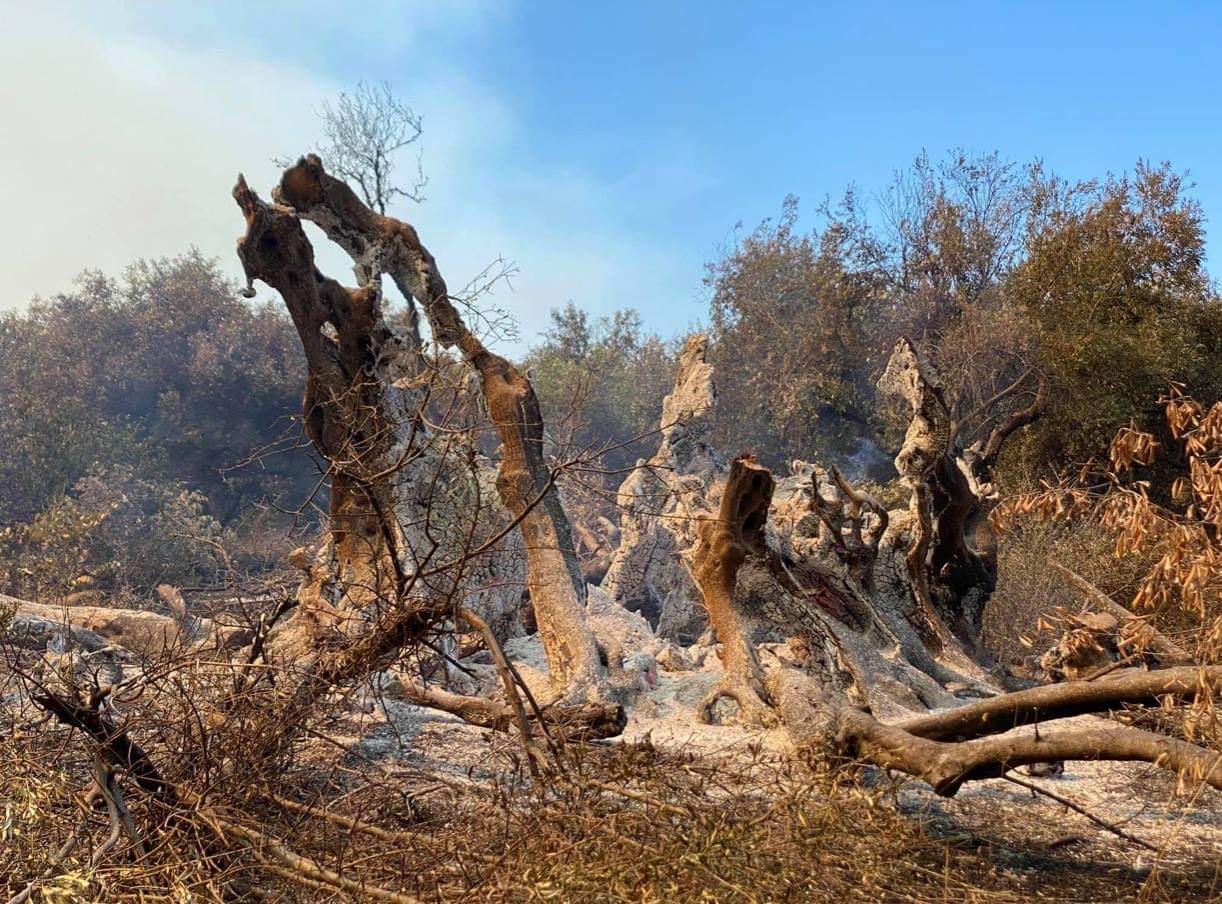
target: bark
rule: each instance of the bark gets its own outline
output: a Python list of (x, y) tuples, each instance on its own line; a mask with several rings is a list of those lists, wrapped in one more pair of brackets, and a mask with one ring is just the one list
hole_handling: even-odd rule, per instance
[(241, 181), (234, 193), (248, 220), (248, 229), (238, 246), (249, 280), (261, 279), (280, 292), (299, 335), (308, 366), (303, 418), (306, 433), (331, 468), (331, 543), (316, 560), (302, 554), (296, 563), (307, 573), (303, 587), (312, 638), (360, 633), (362, 616), (371, 606), (392, 604), (410, 590), (439, 597), (459, 597), (500, 627), (515, 622), (526, 571), (514, 544), (501, 544), (479, 556), (467, 555), (507, 519), (485, 496), (467, 450), (449, 431), (433, 432), (422, 415), (438, 371), (424, 369), (418, 346), (400, 335), (384, 318), (375, 262), (358, 269), (366, 281), (360, 289), (347, 289), (316, 272), (312, 249), (294, 210), (264, 203)]
[[(906, 435), (894, 463), (909, 494), (913, 538), (905, 559), (922, 618), (918, 628), (936, 653), (946, 641), (946, 633), (938, 608), (954, 626), (978, 624), (979, 612), (966, 612), (959, 606), (971, 584), (981, 579), (979, 561), (965, 543), (965, 527), (975, 501), (965, 476), (959, 471), (949, 453), (951, 426), (945, 399), (931, 366), (908, 339), (899, 340), (878, 385), (900, 397), (910, 407), (911, 415)], [(936, 607), (934, 594), (940, 583), (954, 582), (953, 602)], [(960, 630), (961, 641), (971, 631)]]
[(951, 710), (913, 718), (901, 722), (898, 727), (913, 735), (934, 740), (962, 740), (1000, 733), (1023, 725), (1105, 711), (1127, 704), (1159, 706), (1166, 697), (1181, 702), (1222, 692), (1222, 667), (1199, 667), (1192, 666), (1151, 671), (1129, 670), (1114, 673), (1094, 681), (1081, 680), (1032, 688), (1003, 695)]
[(721, 643), (720, 656), (724, 666), (724, 678), (702, 705), (701, 711), (706, 719), (717, 699), (728, 696), (737, 701), (744, 716), (752, 721), (766, 723), (774, 720), (767, 702), (763, 676), (747, 625), (735, 602), (735, 590), (739, 570), (748, 556), (764, 554), (763, 533), (774, 485), (771, 474), (750, 456), (743, 455), (732, 462), (717, 517), (699, 525), (697, 546), (692, 557), (692, 574), (702, 594), (709, 619)]
[(965, 782), (998, 777), (1019, 766), (1066, 760), (1144, 761), (1177, 772), (1188, 778), (1222, 789), (1222, 754), (1184, 741), (1138, 729), (1109, 725), (1066, 732), (1043, 732), (1033, 735), (1001, 737), (958, 743), (945, 743), (918, 737), (900, 728), (881, 724), (861, 709), (846, 706), (838, 712), (835, 744), (846, 756), (862, 758), (882, 768), (896, 769), (928, 782), (939, 795), (953, 796)]
[[(611, 565), (619, 530), (601, 515), (595, 526), (585, 523), (578, 517), (573, 516), (569, 507), (570, 519), (574, 534), (578, 542), (578, 551), (582, 564), (583, 577), (588, 584), (598, 584), (604, 579)], [(601, 533), (596, 528), (603, 528), (603, 524), (598, 522), (603, 522), (613, 530), (608, 531), (604, 529)]]
[(767, 517), (770, 528), (754, 539), (758, 547), (740, 566), (726, 606), (727, 586), (708, 585), (709, 570), (695, 560), (711, 547), (709, 529), (728, 526), (716, 513), (743, 489), (734, 482), (751, 472), (739, 464), (734, 479), (706, 440), (716, 398), (711, 369), (705, 359), (706, 339), (692, 337), (681, 353), (675, 387), (664, 404), (659, 451), (639, 464), (620, 487), (621, 543), (603, 586), (625, 606), (645, 609), (642, 596), (660, 602), (659, 635), (669, 628), (668, 612), (680, 608), (675, 601), (688, 596), (717, 617), (716, 634), (734, 667), (724, 684), (736, 692), (714, 695), (738, 699), (748, 722), (774, 721), (775, 714), (759, 704), (779, 695), (746, 652), (761, 642), (784, 643), (800, 653), (806, 671), (833, 694), (854, 688), (860, 699), (891, 699), (911, 708), (948, 705), (957, 693), (977, 688), (986, 673), (953, 643), (945, 663), (936, 658), (919, 628), (928, 624), (915, 605), (910, 571), (905, 563), (913, 535), (909, 513), (890, 513), (833, 469), (829, 472), (803, 462), (793, 462), (790, 475), (776, 482)]
[(678, 357), (674, 389), (664, 400), (659, 429), (661, 439), (657, 452), (629, 473), (616, 493), (620, 514), (620, 541), (601, 586), (625, 608), (646, 613), (656, 620), (657, 635), (672, 641), (691, 643), (708, 627), (699, 592), (684, 562), (684, 552), (696, 544), (695, 526), (717, 506), (710, 499), (716, 483), (725, 478), (726, 467), (708, 442), (716, 396), (712, 367), (706, 361), (708, 338), (698, 335), (688, 339)]
[(317, 225), (350, 254), (360, 271), (389, 274), (406, 297), (422, 304), (435, 340), (446, 348), (456, 348), (479, 375), (488, 410), (500, 434), (502, 446), (497, 488), (506, 506), (519, 521), (529, 567), (528, 588), (556, 687), (569, 700), (598, 699), (606, 687), (594, 641), (584, 619), (585, 585), (569, 525), (544, 454), (542, 417), (539, 402), (528, 379), (506, 359), (492, 352), (469, 330), (452, 301), (437, 264), (411, 225), (369, 209), (346, 184), (327, 175), (318, 157), (310, 155), (285, 172), (274, 197)]
[[(733, 696), (754, 720), (763, 721), (757, 710), (773, 707), (799, 744), (817, 744), (842, 756), (898, 770), (928, 782), (938, 794), (953, 796), (965, 782), (1002, 776), (1017, 766), (1064, 760), (1144, 761), (1179, 772), (1182, 776), (1222, 788), (1222, 754), (1185, 741), (1109, 722), (1062, 731), (1001, 735), (1018, 727), (1113, 710), (1123, 705), (1162, 705), (1166, 699), (1193, 700), (1222, 692), (1222, 667), (1119, 672), (1096, 681), (1078, 681), (1000, 695), (974, 704), (889, 725), (877, 721), (867, 707), (848, 704), (848, 693), (810, 673), (811, 660), (780, 664), (765, 681), (736, 606), (736, 589), (746, 563), (767, 556), (766, 523), (774, 484), (770, 474), (748, 457), (739, 457), (732, 465), (717, 519), (700, 525), (700, 543), (693, 557), (693, 573), (723, 645), (726, 678), (714, 695)], [(862, 675), (861, 650), (850, 647), (838, 633), (836, 653), (857, 679)]]
[[(844, 557), (853, 575), (868, 592), (873, 588), (874, 566), (881, 540), (890, 522), (889, 514), (879, 501), (847, 480), (836, 466), (832, 464), (830, 471), (833, 481), (843, 498), (825, 501), (819, 489), (817, 474), (813, 476), (816, 482), (812, 495), (813, 506), (828, 530), (830, 538)], [(870, 517), (868, 527), (866, 523), (867, 513)]]
[[(315, 270), (312, 248), (293, 209), (263, 202), (240, 179), (234, 194), (247, 220), (247, 231), (237, 246), (249, 280), (261, 279), (280, 292), (296, 326), (308, 364), (305, 418), (307, 434), (332, 468), (331, 541), (324, 555), (313, 558), (303, 552), (293, 559), (306, 573), (299, 596), (306, 637), (291, 629), (282, 632), (273, 654), (297, 679), (273, 695), (285, 723), (296, 726), (328, 689), (388, 667), (405, 646), (419, 641), (454, 617), (463, 597), (479, 591), (471, 587), (473, 575), (488, 584), (487, 560), (495, 561), (497, 542), (489, 552), (475, 541), (469, 521), (483, 516), (469, 475), (462, 472), (460, 456), (439, 445), (422, 420), (426, 383), (416, 350), (408, 349), (383, 318), (375, 260), (363, 271), (371, 276), (365, 286), (349, 290)], [(593, 718), (607, 731), (611, 721), (606, 712), (570, 713), (570, 721)], [(285, 745), (284, 737), (269, 740), (268, 756)]]
[[(615, 737), (621, 733), (626, 725), (626, 717), (622, 707), (612, 703), (593, 702), (569, 705), (558, 704), (544, 708), (542, 723), (532, 719), (534, 727), (558, 740), (591, 740)], [(514, 731), (517, 717), (512, 706), (489, 698), (456, 694), (437, 687), (427, 687), (413, 683), (404, 683), (404, 698), (410, 702), (451, 713), (471, 724), (507, 732)]]
[(308, 566), (301, 607), (311, 642), (358, 637), (379, 609), (397, 603), (408, 592), (410, 576), (418, 570), (424, 537), (408, 537), (399, 516), (398, 481), (407, 482), (419, 460), (418, 449), (406, 438), (419, 407), (419, 398), (402, 384), (403, 350), (396, 335), (382, 324), (380, 290), (376, 280), (359, 289), (348, 289), (316, 271), (312, 248), (296, 215), (290, 209), (265, 203), (240, 178), (233, 194), (248, 223), (237, 249), (249, 283), (261, 279), (281, 294), (298, 334), (307, 361), (307, 383), (303, 405), (304, 431), (331, 468), (331, 545), (321, 561)]

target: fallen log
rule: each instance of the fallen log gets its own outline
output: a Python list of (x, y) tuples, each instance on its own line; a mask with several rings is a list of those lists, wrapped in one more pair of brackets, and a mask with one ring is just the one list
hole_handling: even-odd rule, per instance
[(1036, 687), (998, 696), (962, 707), (905, 720), (896, 726), (914, 736), (937, 741), (955, 741), (1002, 733), (1017, 727), (1111, 710), (1124, 704), (1158, 706), (1166, 696), (1181, 701), (1191, 701), (1202, 695), (1222, 694), (1222, 666), (1208, 667), (1183, 667), (1150, 671), (1134, 669), (1119, 671), (1093, 681), (1080, 680)]
[(1107, 725), (1064, 732), (1050, 732), (947, 743), (919, 737), (898, 726), (881, 724), (868, 713), (856, 707), (842, 707), (837, 714), (835, 742), (842, 755), (859, 758), (885, 769), (894, 769), (928, 782), (940, 796), (954, 796), (965, 782), (999, 777), (1015, 767), (1043, 762), (1079, 760), (1148, 762), (1222, 790), (1222, 754), (1178, 739), (1135, 728)]

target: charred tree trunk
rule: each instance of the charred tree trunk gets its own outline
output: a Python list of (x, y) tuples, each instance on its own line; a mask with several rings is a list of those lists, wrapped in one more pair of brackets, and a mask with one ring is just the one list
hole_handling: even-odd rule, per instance
[[(674, 394), (667, 399), (661, 450), (626, 481), (620, 496), (637, 507), (625, 513), (622, 545), (608, 576), (611, 588), (622, 593), (628, 580), (665, 569), (648, 554), (663, 536), (686, 564), (721, 646), (725, 677), (700, 709), (704, 719), (718, 698), (737, 700), (743, 719), (760, 725), (780, 721), (796, 741), (925, 779), (939, 794), (952, 795), (967, 781), (998, 776), (1019, 765), (1066, 759), (1144, 760), (1222, 788), (1222, 755), (1184, 741), (1103, 721), (1087, 728), (1043, 731), (1042, 723), (1134, 705), (1209, 697), (1222, 689), (1222, 669), (1192, 667), (1149, 672), (1119, 670), (1094, 682), (1080, 681), (999, 695), (975, 654), (978, 610), (992, 587), (996, 570), (967, 540), (967, 526), (991, 504), (991, 469), (1002, 438), (1037, 415), (1042, 400), (1002, 424), (969, 467), (951, 443), (951, 431), (934, 374), (906, 340), (897, 346), (882, 382), (910, 403), (913, 418), (896, 464), (912, 495), (909, 511), (888, 513), (835, 469), (829, 475), (800, 463), (779, 483), (749, 455), (739, 456), (726, 471), (706, 444), (698, 447), (700, 468), (676, 451), (691, 434), (668, 423), (677, 408), (692, 418), (694, 397), (711, 406), (715, 396), (701, 338), (684, 348)], [(785, 652), (762, 664), (754, 634), (761, 620), (790, 637)], [(648, 491), (666, 496), (649, 516), (639, 508)], [(1040, 722), (1036, 735), (992, 736)], [(949, 709), (959, 696), (988, 697), (978, 703)], [(875, 711), (900, 720), (896, 725), (878, 721)]]
[[(295, 675), (272, 696), (288, 725), (296, 726), (327, 690), (389, 666), (404, 649), (461, 616), (480, 625), (492, 645), (498, 643), (485, 620), (463, 604), (463, 600), (488, 594), (485, 584), (507, 583), (512, 595), (515, 575), (497, 571), (498, 558), (516, 562), (516, 552), (493, 540), (481, 545), (473, 522), (496, 516), (481, 509), (472, 476), (462, 470), (466, 456), (437, 441), (422, 417), (430, 378), (417, 348), (409, 348), (382, 318), (380, 284), (375, 267), (366, 268), (366, 285), (348, 290), (316, 271), (311, 246), (293, 209), (262, 202), (241, 178), (233, 193), (248, 222), (237, 248), (249, 281), (259, 278), (280, 292), (300, 336), (308, 367), (304, 416), (306, 433), (331, 468), (331, 537), (323, 554), (312, 557), (303, 549), (293, 559), (307, 575), (300, 588), (296, 624), (276, 633), (265, 649), (261, 639), (250, 655), (270, 655)], [(583, 707), (550, 706), (540, 718), (580, 736), (614, 734), (624, 725), (621, 706), (600, 703)], [(449, 694), (440, 702), (427, 694), (423, 702), (466, 715), (478, 711), (492, 727), (506, 727), (506, 705)], [(294, 731), (267, 738), (268, 751), (282, 749)], [(539, 498), (532, 498), (520, 510), (524, 520)]]
[(681, 353), (675, 388), (664, 404), (659, 453), (637, 467), (621, 486), (622, 537), (603, 585), (614, 598), (637, 609), (646, 597), (661, 610), (659, 632), (692, 600), (707, 615), (722, 646), (728, 691), (712, 695), (736, 699), (747, 721), (768, 722), (768, 708), (785, 705), (775, 688), (775, 656), (761, 663), (754, 650), (761, 641), (789, 642), (789, 654), (829, 692), (896, 713), (952, 705), (957, 698), (985, 696), (1020, 684), (996, 668), (979, 646), (979, 614), (996, 581), (995, 557), (978, 550), (972, 528), (996, 504), (991, 472), (1004, 439), (1039, 415), (1044, 397), (1004, 420), (978, 448), (958, 449), (935, 372), (907, 339), (898, 343), (879, 384), (907, 401), (912, 419), (896, 462), (911, 495), (908, 511), (889, 511), (838, 472), (795, 461), (790, 476), (766, 481), (772, 499), (765, 506), (767, 530), (734, 519), (763, 469), (743, 458), (727, 469), (705, 438), (716, 395), (702, 337), (693, 337)]
[[(798, 743), (818, 745), (840, 756), (903, 772), (928, 782), (939, 795), (953, 796), (965, 782), (1002, 776), (1018, 766), (1061, 760), (1143, 761), (1175, 771), (1186, 779), (1222, 788), (1222, 754), (1183, 740), (1109, 722), (1066, 730), (1044, 729), (1046, 723), (1091, 713), (1103, 713), (1129, 705), (1164, 705), (1167, 700), (1208, 700), (1222, 690), (1222, 667), (1183, 667), (1153, 671), (1121, 670), (1096, 681), (1083, 680), (1003, 694), (970, 705), (887, 724), (877, 721), (869, 708), (848, 702), (852, 686), (827, 680), (842, 664), (851, 683), (868, 673), (862, 648), (845, 643), (843, 634), (821, 650), (809, 650), (805, 662), (781, 663), (765, 681), (741, 615), (741, 580), (748, 562), (769, 557), (764, 531), (774, 484), (768, 472), (746, 455), (732, 462), (718, 516), (699, 527), (700, 540), (693, 555), (693, 573), (722, 642), (726, 677), (714, 695), (734, 697), (747, 716), (762, 722), (757, 709), (772, 707)], [(1040, 727), (1034, 734), (1001, 735), (1028, 724)]]
[[(743, 499), (756, 498), (747, 477), (764, 471), (743, 458), (728, 470), (705, 439), (716, 398), (704, 337), (692, 337), (681, 353), (674, 391), (664, 401), (659, 452), (633, 470), (619, 491), (622, 514), (621, 542), (603, 585), (621, 603), (639, 605), (642, 593), (660, 608), (659, 634), (679, 623), (691, 623), (691, 607), (704, 610), (722, 646), (727, 678), (701, 709), (706, 720), (716, 699), (737, 699), (745, 719), (756, 724), (776, 721), (773, 706), (799, 700), (790, 672), (778, 688), (773, 656), (761, 667), (754, 651), (759, 642), (787, 643), (788, 655), (835, 692), (861, 692), (861, 699), (892, 698), (912, 707), (949, 704), (959, 690), (977, 685), (984, 673), (963, 654), (941, 663), (913, 624), (921, 624), (904, 558), (911, 534), (908, 519), (895, 516), (839, 474), (798, 462), (762, 504), (770, 528), (746, 530), (732, 515)], [(729, 586), (724, 570), (730, 562), (716, 549), (737, 550), (743, 557)]]
[(774, 485), (771, 474), (750, 456), (744, 454), (732, 462), (717, 517), (704, 522), (697, 528), (698, 540), (692, 559), (692, 574), (702, 594), (710, 622), (721, 642), (721, 657), (725, 672), (723, 680), (701, 707), (706, 719), (716, 701), (723, 696), (736, 700), (745, 716), (761, 724), (771, 721), (763, 675), (751, 638), (750, 632), (734, 599), (738, 571), (749, 555), (764, 553), (763, 534)]
[(316, 271), (312, 247), (293, 211), (263, 202), (240, 178), (233, 194), (247, 221), (247, 229), (237, 246), (249, 283), (258, 278), (280, 292), (298, 333), (307, 362), (307, 382), (303, 406), (304, 431), (331, 468), (330, 514), (332, 519), (331, 544), (314, 562), (304, 557), (297, 563), (308, 573), (301, 590), (301, 609), (310, 644), (356, 638), (380, 611), (405, 599), (409, 579), (420, 567), (414, 553), (424, 545), (422, 537), (409, 538), (400, 519), (400, 485), (409, 483), (415, 468), (421, 466), (420, 447), (407, 439), (420, 400), (402, 383), (402, 366), (411, 354), (382, 323), (380, 287), (375, 280), (358, 289), (348, 289)]
[[(921, 617), (920, 632), (936, 653), (945, 641), (942, 615), (956, 629), (960, 640), (969, 642), (985, 597), (992, 588), (992, 578), (966, 543), (964, 530), (976, 501), (966, 480), (953, 461), (949, 448), (951, 428), (949, 413), (940, 388), (927, 363), (911, 342), (904, 338), (896, 345), (879, 385), (903, 399), (911, 409), (909, 426), (894, 464), (910, 494), (911, 542), (906, 554), (908, 573)], [(977, 586), (982, 592), (968, 595)]]
[(585, 584), (569, 524), (543, 450), (543, 415), (530, 381), (506, 359), (487, 349), (466, 325), (452, 301), (436, 263), (411, 225), (369, 209), (346, 184), (327, 175), (318, 157), (310, 155), (285, 172), (274, 197), (301, 216), (316, 223), (354, 259), (359, 272), (389, 274), (406, 297), (421, 303), (436, 341), (445, 348), (456, 348), (479, 376), (486, 405), (503, 441), (496, 487), (509, 511), (519, 519), (529, 565), (529, 592), (557, 691), (569, 700), (596, 699), (604, 695), (605, 683), (594, 640), (585, 622)]
[(716, 398), (712, 367), (706, 362), (707, 340), (704, 336), (691, 337), (680, 352), (673, 391), (664, 400), (660, 424), (661, 439), (657, 453), (634, 469), (620, 487), (616, 498), (621, 514), (620, 541), (601, 585), (612, 598), (629, 609), (657, 613), (657, 632), (665, 639), (686, 643), (694, 641), (708, 624), (699, 593), (685, 564), (682, 551), (693, 547), (697, 540), (695, 528), (702, 517), (713, 513), (715, 506), (708, 493), (726, 469), (708, 441)]

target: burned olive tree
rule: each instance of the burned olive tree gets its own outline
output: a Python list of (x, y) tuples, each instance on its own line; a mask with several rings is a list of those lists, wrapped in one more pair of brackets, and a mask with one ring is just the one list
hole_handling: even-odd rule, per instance
[(435, 342), (445, 349), (456, 349), (478, 376), (485, 404), (502, 440), (495, 488), (521, 531), (527, 560), (530, 597), (558, 694), (572, 701), (596, 700), (603, 695), (605, 681), (594, 639), (584, 619), (585, 584), (574, 546), (572, 532), (555, 486), (556, 475), (543, 454), (543, 423), (538, 400), (528, 379), (508, 360), (489, 350), (465, 323), (434, 260), (411, 225), (368, 208), (347, 185), (327, 174), (319, 157), (309, 155), (285, 172), (274, 197), (295, 215), (313, 221), (354, 259), (359, 272), (388, 275), (406, 297), (421, 304)]
[(998, 502), (992, 471), (1006, 439), (1038, 417), (1045, 399), (1042, 384), (1031, 386), (1028, 402), (1010, 406), (983, 437), (964, 449), (936, 372), (909, 340), (898, 341), (879, 384), (904, 402), (911, 418), (895, 464), (910, 497), (908, 509), (890, 511), (838, 471), (796, 461), (779, 481), (747, 454), (726, 465), (703, 439), (717, 399), (703, 339), (697, 336), (682, 350), (675, 389), (664, 406), (660, 452), (637, 467), (620, 489), (624, 536), (603, 586), (626, 604), (657, 607), (659, 625), (700, 603), (717, 639), (725, 674), (699, 711), (706, 720), (717, 718), (720, 700), (733, 700), (740, 720), (763, 725), (781, 722), (798, 743), (813, 743), (926, 779), (939, 793), (952, 794), (967, 780), (997, 776), (1018, 765), (1061, 759), (1143, 760), (1181, 770), (1222, 787), (1222, 760), (1218, 753), (1185, 741), (1108, 722), (1091, 728), (1039, 731), (1032, 737), (985, 738), (1019, 726), (1165, 699), (1205, 702), (1222, 687), (1222, 668), (1189, 666), (1141, 671), (1116, 669), (1098, 679), (1020, 690), (1017, 681), (992, 663), (979, 643), (980, 613), (996, 582), (995, 541), (987, 518)]

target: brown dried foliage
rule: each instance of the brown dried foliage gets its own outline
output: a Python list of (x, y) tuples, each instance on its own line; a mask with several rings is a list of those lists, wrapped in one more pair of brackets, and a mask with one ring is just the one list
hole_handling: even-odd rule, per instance
[[(1113, 538), (1113, 554), (1117, 559), (1144, 558), (1150, 564), (1128, 603), (1135, 614), (1149, 617), (1160, 631), (1174, 638), (1201, 662), (1217, 663), (1222, 657), (1222, 401), (1207, 407), (1175, 387), (1162, 401), (1168, 428), (1179, 448), (1162, 450), (1154, 436), (1131, 426), (1119, 430), (1110, 448), (1107, 468), (1084, 467), (1073, 481), (1055, 485), (1046, 482), (1042, 489), (1008, 498), (994, 511), (993, 520), (997, 527), (1015, 526), (1023, 517), (1065, 522), (1087, 521), (1098, 525)], [(1158, 500), (1149, 481), (1135, 475), (1136, 467), (1153, 465), (1161, 453), (1177, 470), (1165, 502)]]

